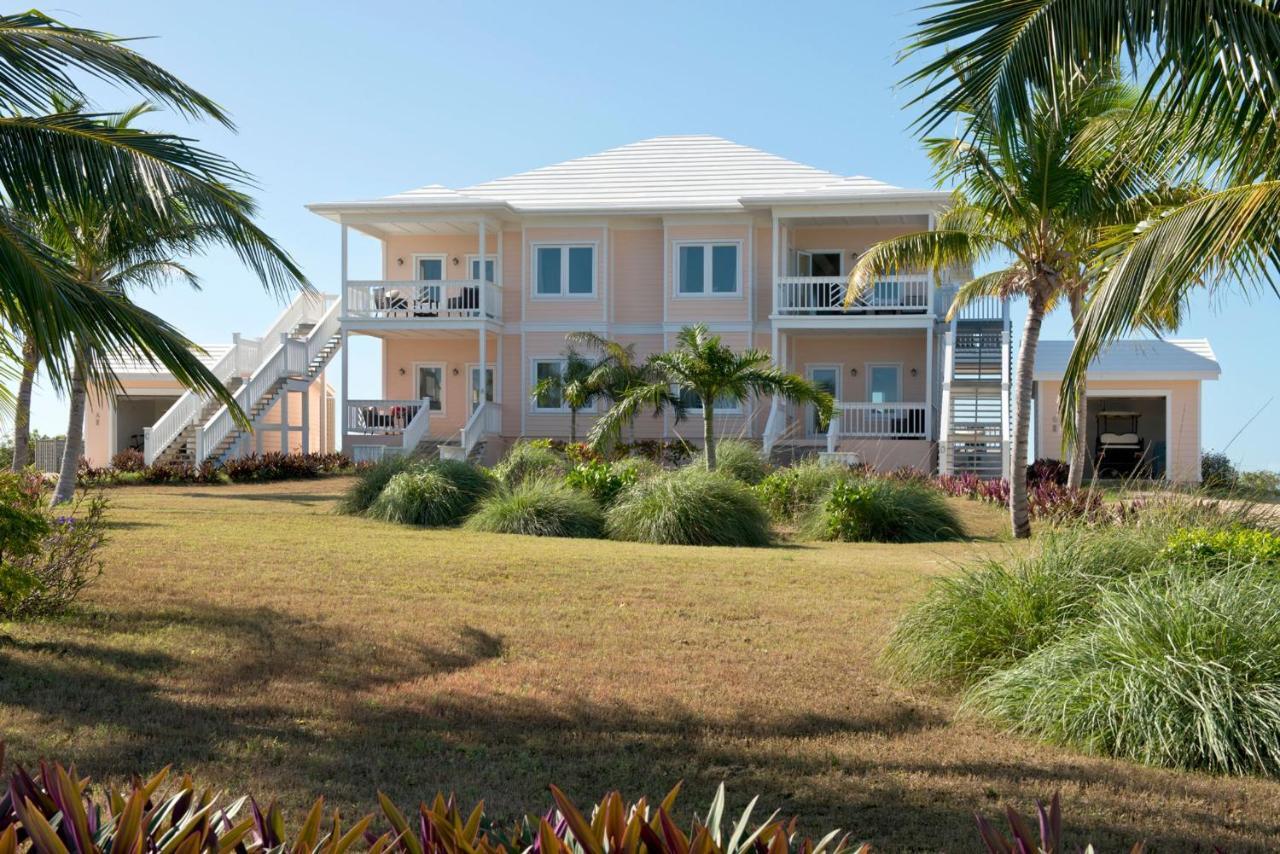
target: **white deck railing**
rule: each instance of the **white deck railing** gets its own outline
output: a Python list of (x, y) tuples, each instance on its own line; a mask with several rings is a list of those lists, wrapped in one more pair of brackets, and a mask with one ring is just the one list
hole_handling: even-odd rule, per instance
[(355, 318), (378, 319), (471, 320), (483, 318), (498, 319), (501, 313), (501, 289), (493, 282), (477, 280), (444, 280), (440, 281), (354, 281), (348, 283), (348, 316)]
[[(206, 394), (187, 389), (178, 399), (151, 427), (144, 428), (144, 459), (147, 466), (152, 465), (163, 450), (176, 440), (208, 404), (211, 398)], [(238, 346), (233, 346), (211, 367), (211, 371), (218, 380), (224, 384), (236, 374), (243, 355), (238, 352)]]
[(836, 406), (831, 425), (841, 438), (927, 438), (926, 403), (851, 403), (839, 402)]
[(827, 316), (881, 314), (926, 313), (929, 309), (930, 280), (925, 274), (889, 276), (879, 279), (849, 306), (844, 306), (848, 290), (846, 277), (803, 277), (795, 276), (779, 277), (776, 281), (775, 314), (797, 316)]
[(404, 435), (421, 412), (430, 408), (430, 398), (420, 399), (355, 399), (347, 401), (348, 434), (371, 436), (389, 436)]
[[(1006, 300), (996, 296), (984, 296), (976, 298), (959, 310), (955, 319), (964, 320), (994, 321), (1003, 319)], [(952, 284), (943, 284), (939, 289), (936, 298), (939, 316), (945, 317), (950, 310), (959, 286)]]

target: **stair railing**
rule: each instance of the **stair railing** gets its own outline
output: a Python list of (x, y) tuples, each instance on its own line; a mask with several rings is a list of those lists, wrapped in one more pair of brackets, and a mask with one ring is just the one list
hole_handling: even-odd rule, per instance
[[(206, 393), (187, 390), (178, 399), (151, 427), (144, 428), (144, 460), (146, 465), (152, 465), (163, 451), (173, 443), (178, 437), (198, 416), (212, 398)], [(210, 369), (219, 382), (226, 383), (236, 372), (240, 356), (238, 340)]]
[(781, 435), (785, 418), (783, 408), (778, 397), (774, 396), (771, 401), (770, 411), (766, 422), (762, 439), (763, 454), (767, 457), (771, 454), (774, 446)]
[(402, 435), (402, 447), (405, 453), (411, 453), (429, 433), (430, 405), (430, 398), (423, 398), (417, 412), (405, 426)]

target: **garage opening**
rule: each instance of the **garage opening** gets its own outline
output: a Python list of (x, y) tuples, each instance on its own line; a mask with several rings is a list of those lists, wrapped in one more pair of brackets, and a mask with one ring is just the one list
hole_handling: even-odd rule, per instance
[(1087, 403), (1087, 445), (1089, 457), (1088, 476), (1105, 479), (1139, 477), (1144, 478), (1164, 478), (1166, 474), (1168, 433), (1165, 395), (1153, 396), (1089, 396)]
[(113, 456), (121, 451), (128, 449), (143, 450), (144, 445), (143, 429), (151, 426), (177, 401), (177, 396), (118, 397), (115, 402), (115, 424), (114, 447), (110, 450)]

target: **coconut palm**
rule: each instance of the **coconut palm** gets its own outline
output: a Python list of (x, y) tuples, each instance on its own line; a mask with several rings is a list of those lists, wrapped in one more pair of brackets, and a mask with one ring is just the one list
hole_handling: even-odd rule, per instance
[(584, 356), (571, 347), (565, 351), (565, 365), (560, 373), (547, 377), (536, 383), (530, 393), (530, 399), (535, 400), (558, 396), (570, 413), (570, 442), (577, 443), (577, 420), (578, 412), (595, 404), (596, 400), (605, 396), (606, 390), (596, 373), (601, 363)]
[(1141, 155), (1176, 132), (1197, 155), (1196, 168), (1209, 191), (1162, 208), (1104, 236), (1097, 253), (1098, 283), (1079, 330), (1060, 403), (1068, 435), (1076, 428), (1071, 416), (1084, 393), (1084, 369), (1103, 343), (1128, 331), (1145, 316), (1172, 310), (1198, 285), (1215, 289), (1228, 282), (1246, 292), (1280, 291), (1280, 120), (1275, 112), (1280, 101), (1280, 9), (1273, 0), (1029, 0), (1015, 4), (982, 0), (953, 0), (939, 4), (920, 25), (906, 53), (941, 51), (907, 79), (923, 86), (916, 101), (926, 105), (917, 125), (926, 132), (977, 104), (1007, 132), (1046, 105), (1055, 111), (1067, 97), (1062, 84), (1074, 70), (1095, 68), (1120, 54), (1148, 73), (1142, 94), (1156, 109), (1130, 127), (1128, 149)]
[(1081, 76), (1072, 82), (1073, 93), (1054, 113), (1042, 97), (1041, 109), (1009, 131), (986, 111), (967, 112), (960, 136), (926, 141), (940, 183), (959, 182), (952, 204), (938, 219), (936, 230), (904, 235), (878, 243), (861, 256), (850, 276), (849, 300), (856, 299), (878, 276), (900, 270), (930, 267), (938, 271), (973, 268), (983, 262), (1008, 261), (1007, 266), (974, 278), (959, 289), (951, 314), (979, 295), (1023, 296), (1029, 304), (1015, 371), (1014, 434), (1010, 453), (1011, 523), (1015, 537), (1030, 536), (1026, 478), (1020, 476), (1027, 454), (1033, 366), (1043, 317), (1064, 299), (1078, 313), (1093, 282), (1088, 272), (1089, 249), (1101, 228), (1124, 221), (1162, 196), (1159, 158), (1150, 163), (1115, 157), (1115, 130), (1133, 107), (1134, 93), (1107, 71), (1091, 77)]
[[(268, 258), (264, 279), (269, 284), (271, 276), (284, 277), (294, 268), (287, 255), (268, 238), (227, 225), (225, 219), (209, 219), (202, 205), (183, 206), (181, 194), (162, 216), (102, 201), (115, 195), (107, 187), (98, 199), (87, 195), (76, 205), (53, 205), (36, 219), (36, 230), (46, 248), (72, 269), (78, 286), (126, 302), (132, 289), (139, 287), (153, 289), (177, 277), (196, 287), (198, 279), (179, 259), (217, 245)], [(89, 384), (107, 391), (116, 383), (111, 366), (122, 351), (105, 348), (93, 338), (75, 335), (67, 440), (53, 503), (69, 500), (74, 492), (83, 438), (85, 406)], [(168, 326), (143, 321), (134, 326), (126, 353), (158, 361), (162, 353), (172, 364), (175, 378), (187, 387), (207, 391), (232, 407), (235, 403), (226, 388), (203, 365), (190, 342)], [(152, 109), (148, 104), (140, 104), (124, 113), (94, 119), (123, 129)], [(58, 104), (59, 113), (75, 113), (77, 105)]]
[[(663, 388), (655, 375), (650, 361), (639, 358), (634, 344), (625, 345), (591, 332), (576, 332), (568, 335), (567, 339), (571, 345), (581, 346), (597, 353), (599, 358), (593, 382), (602, 389), (603, 395), (612, 405), (616, 405), (635, 389), (645, 388), (653, 390)], [(667, 389), (659, 401), (647, 401), (646, 405), (657, 410), (667, 406), (676, 410), (678, 419), (683, 417), (683, 410), (678, 396), (673, 394)], [(635, 418), (638, 413), (634, 411), (626, 425), (634, 443)]]
[(752, 396), (773, 395), (798, 404), (814, 404), (823, 419), (830, 419), (834, 404), (832, 397), (808, 381), (771, 366), (772, 356), (765, 351), (754, 349), (736, 352), (722, 342), (719, 336), (712, 335), (704, 323), (685, 327), (676, 335), (676, 349), (653, 355), (649, 360), (648, 370), (652, 378), (647, 384), (632, 387), (593, 427), (590, 441), (598, 447), (615, 442), (624, 425), (631, 422), (640, 409), (651, 405), (657, 413), (671, 404), (672, 390), (695, 398), (703, 413), (706, 468), (714, 471), (716, 464), (715, 407), (726, 403), (745, 404)]
[[(107, 353), (133, 347), (139, 326), (161, 323), (157, 317), (110, 293), (78, 284), (73, 268), (50, 251), (34, 232), (34, 223), (50, 208), (72, 210), (90, 202), (131, 209), (137, 217), (163, 221), (180, 208), (239, 237), (234, 246), (246, 263), (280, 292), (293, 286), (302, 276), (292, 262), (281, 264), (281, 255), (254, 224), (252, 205), (235, 187), (248, 179), (233, 163), (195, 147), (185, 138), (115, 125), (83, 110), (47, 110), (52, 98), (67, 104), (84, 102), (84, 94), (75, 79), (77, 73), (132, 89), (189, 117), (207, 117), (231, 127), (225, 112), (216, 104), (109, 35), (65, 25), (34, 11), (0, 17), (0, 320), (0, 342), (10, 354), (21, 351), (11, 337), (19, 331), (60, 391), (68, 387), (76, 341)], [(187, 348), (168, 347), (153, 351), (158, 360), (179, 375)], [(168, 328), (175, 345), (178, 333)]]

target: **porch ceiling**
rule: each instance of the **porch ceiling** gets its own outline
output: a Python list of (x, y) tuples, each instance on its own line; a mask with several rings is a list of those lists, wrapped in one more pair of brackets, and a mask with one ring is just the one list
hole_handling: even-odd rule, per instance
[(779, 221), (791, 228), (820, 227), (852, 227), (898, 226), (902, 225), (915, 226), (923, 230), (928, 228), (928, 216), (923, 214), (879, 214), (870, 215), (779, 217)]

